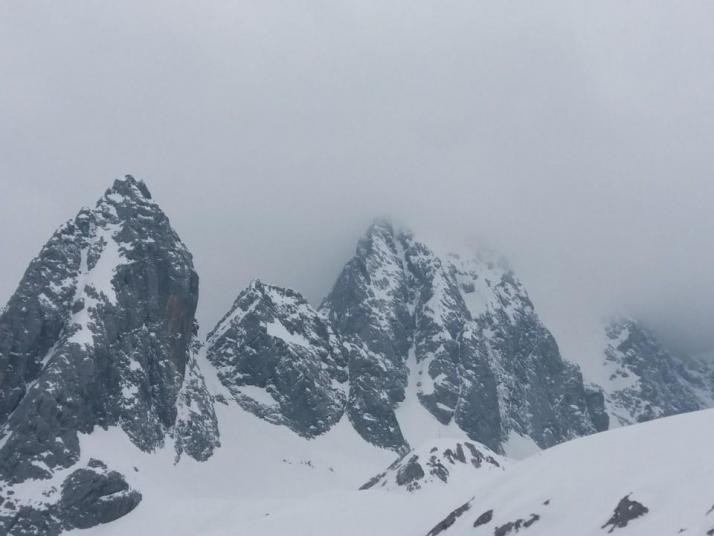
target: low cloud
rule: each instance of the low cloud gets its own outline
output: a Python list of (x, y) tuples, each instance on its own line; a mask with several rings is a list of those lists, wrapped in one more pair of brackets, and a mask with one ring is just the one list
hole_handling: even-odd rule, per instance
[(628, 309), (643, 317), (676, 345), (698, 351), (714, 344), (711, 326), (714, 298), (713, 251), (714, 41), (711, 3), (609, 2), (577, 6), (565, 1), (514, 6), (473, 2), (272, 2), (152, 3), (7, 3), (0, 8), (0, 65), (5, 78), (0, 93), (0, 249), (0, 297), (10, 296), (26, 265), (54, 229), (83, 205), (92, 204), (114, 177), (130, 173), (145, 180), (194, 254), (201, 281), (200, 315), (205, 329), (223, 313), (239, 290), (255, 277), (300, 289), (315, 303), (327, 292), (363, 230), (374, 216), (390, 215), (423, 233), (446, 241), (487, 244), (505, 253), (529, 286), (537, 306), (548, 312)]

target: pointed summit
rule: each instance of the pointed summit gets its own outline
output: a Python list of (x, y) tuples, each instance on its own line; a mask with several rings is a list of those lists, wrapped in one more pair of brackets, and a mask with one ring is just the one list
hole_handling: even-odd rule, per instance
[[(218, 444), (217, 427), (213, 406), (193, 356), (197, 327), (194, 316), (198, 298), (198, 280), (190, 254), (142, 183), (130, 177), (117, 180), (92, 210), (84, 209), (54, 234), (32, 262), (0, 318), (0, 481), (10, 486), (1, 493), (14, 499), (0, 504), (0, 533), (7, 523), (33, 525), (42, 522), (42, 534), (56, 534), (63, 529), (85, 528), (120, 516), (134, 508), (142, 496), (131, 492), (129, 480), (112, 469), (104, 452), (91, 453), (100, 461), (90, 467), (78, 467), (87, 456), (80, 444), (79, 433), (90, 434), (96, 427), (120, 429), (136, 447), (147, 452), (162, 447), (170, 437), (178, 454), (186, 453), (198, 459), (206, 459)], [(82, 505), (83, 519), (75, 519), (70, 511), (62, 512), (62, 502), (76, 497), (75, 488), (82, 488), (89, 502)], [(24, 496), (22, 483), (33, 478), (43, 501)], [(106, 489), (123, 492), (110, 497)], [(66, 478), (57, 474), (68, 469)]]
[(410, 230), (402, 226), (396, 224), (388, 218), (384, 217), (380, 217), (374, 219), (358, 243), (357, 254), (367, 256), (372, 252), (380, 249), (389, 251), (396, 254), (399, 247), (398, 241), (411, 236), (412, 234)]
[(287, 426), (301, 436), (314, 437), (327, 431), (341, 418), (344, 408), (347, 377), (347, 352), (329, 324), (310, 305), (300, 294), (292, 290), (266, 284), (254, 279), (245, 290), (239, 294), (232, 308), (209, 335), (207, 341), (207, 359), (217, 367), (219, 379), (240, 406), (270, 422)]
[(585, 391), (579, 370), (563, 361), (554, 338), (539, 319), (523, 286), (511, 271), (492, 261), (483, 262), (476, 256), (461, 257), (441, 255), (406, 231), (397, 231), (389, 220), (377, 219), (370, 227), (320, 308), (350, 348), (350, 387), (347, 411), (355, 428), (366, 440), (383, 447), (401, 450), (410, 443), (428, 439), (429, 430), (459, 430), (497, 452), (504, 452), (511, 438), (526, 437), (542, 448), (607, 427), (601, 394)]
[(388, 235), (395, 235), (395, 226), (391, 219), (384, 217), (378, 217), (373, 220), (364, 236), (371, 236), (376, 233)]
[(105, 196), (118, 195), (135, 198), (140, 197), (149, 200), (153, 199), (150, 192), (144, 181), (135, 179), (132, 175), (127, 174), (122, 178), (115, 179), (112, 187), (107, 190)]

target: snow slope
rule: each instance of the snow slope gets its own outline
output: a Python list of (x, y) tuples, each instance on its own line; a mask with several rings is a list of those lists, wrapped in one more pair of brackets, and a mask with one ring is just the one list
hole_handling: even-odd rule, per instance
[[(217, 405), (220, 420), (234, 422), (222, 439), (224, 445), (211, 460), (200, 464), (187, 458), (172, 466), (172, 449), (166, 449), (165, 456), (146, 455), (143, 461), (130, 456), (126, 462), (137, 464), (139, 472), (124, 468), (130, 482), (144, 492), (144, 500), (132, 513), (113, 523), (91, 529), (97, 536), (171, 534), (177, 536), (272, 536), (286, 534), (293, 536), (413, 536), (435, 534), (446, 536), (525, 534), (529, 536), (595, 535), (608, 533), (609, 526), (603, 529), (624, 497), (645, 507), (649, 511), (613, 531), (626, 536), (707, 535), (714, 527), (714, 464), (712, 460), (714, 410), (701, 411), (614, 430), (567, 442), (520, 461), (507, 462), (504, 470), (471, 470), (445, 485), (439, 481), (410, 494), (399, 488), (356, 490), (362, 479), (393, 454), (357, 440), (354, 430), (342, 422), (325, 435), (313, 440), (301, 439), (284, 427), (270, 425), (237, 407)], [(82, 451), (114, 449), (114, 461), (133, 446), (120, 434), (104, 433), (88, 437)], [(451, 527), (438, 523), (450, 512), (467, 503)], [(491, 511), (491, 520), (475, 528), (475, 521)]]
[[(341, 422), (325, 435), (313, 440), (301, 438), (285, 427), (269, 424), (232, 403), (228, 406), (218, 403), (216, 408), (222, 431), (222, 446), (207, 462), (198, 462), (185, 456), (175, 465), (175, 452), (170, 445), (155, 453), (141, 453), (119, 430), (97, 431), (82, 438), (82, 456), (88, 458), (101, 452), (111, 462), (113, 467), (125, 474), (132, 487), (142, 490), (143, 500), (134, 511), (118, 520), (92, 529), (92, 534), (104, 536), (154, 536), (160, 534), (179, 536), (243, 534), (242, 525), (293, 502), (291, 498), (358, 489), (364, 479), (392, 461), (395, 453), (373, 447), (361, 440), (347, 423)], [(86, 531), (76, 531), (76, 535), (85, 535)]]
[[(638, 507), (631, 504), (638, 502), (648, 511), (628, 521), (625, 514), (612, 532), (629, 536), (661, 536), (679, 534), (704, 535), (714, 534), (714, 410), (706, 410), (662, 419), (606, 432), (564, 443), (511, 466), (503, 475), (475, 488), (467, 510), (457, 517), (453, 525), (437, 533), (445, 536), (525, 534), (529, 536), (575, 535), (584, 536), (608, 533), (612, 525), (603, 528), (611, 519), (618, 504), (626, 498), (631, 501), (629, 511), (637, 513)], [(483, 523), (490, 510), (492, 519)], [(473, 526), (480, 517), (483, 524)]]
[[(162, 449), (149, 453), (137, 449), (122, 431), (116, 428), (105, 430), (95, 428), (94, 433), (81, 436), (82, 461), (99, 456), (111, 461), (112, 468), (124, 474), (132, 487), (141, 491), (143, 500), (133, 512), (111, 523), (92, 528), (91, 533), (101, 536), (155, 536), (159, 534), (178, 536), (246, 534), (240, 527), (256, 519), (261, 520), (267, 513), (289, 507), (299, 497), (354, 491), (368, 478), (393, 462), (396, 457), (394, 452), (373, 446), (361, 439), (345, 418), (327, 433), (314, 439), (302, 438), (286, 427), (269, 423), (243, 409), (232, 400), (226, 388), (220, 384), (214, 369), (201, 354), (199, 361), (208, 389), (222, 401), (214, 404), (221, 432), (221, 446), (208, 461), (198, 462), (186, 455), (177, 460), (175, 447), (168, 442)], [(87, 535), (87, 531), (70, 531), (65, 534)]]

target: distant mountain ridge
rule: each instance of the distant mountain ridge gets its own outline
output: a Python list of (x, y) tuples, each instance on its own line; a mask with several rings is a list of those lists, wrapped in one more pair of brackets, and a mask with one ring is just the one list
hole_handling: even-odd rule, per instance
[(604, 328), (607, 339), (607, 345), (603, 353), (603, 365), (610, 372), (609, 381), (603, 383), (609, 410), (619, 425), (626, 425), (714, 406), (714, 385), (712, 381), (714, 369), (709, 363), (692, 357), (676, 355), (669, 350), (648, 330), (632, 318), (616, 317), (606, 323)]

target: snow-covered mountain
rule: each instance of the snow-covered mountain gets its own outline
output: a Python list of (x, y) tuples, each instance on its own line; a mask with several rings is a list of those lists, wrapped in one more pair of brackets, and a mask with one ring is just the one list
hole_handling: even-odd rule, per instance
[[(0, 535), (52, 535), (91, 527), (94, 535), (284, 534), (424, 534), (453, 509), (434, 531), (459, 530), (492, 489), (512, 490), (525, 485), (526, 467), (536, 464), (541, 479), (552, 465), (554, 497), (580, 497), (564, 484), (578, 455), (605, 465), (602, 475), (616, 475), (621, 463), (629, 464), (634, 441), (676, 431), (700, 437), (686, 427), (711, 421), (711, 412), (681, 420), (666, 420), (608, 433), (553, 446), (614, 427), (711, 406), (714, 401), (714, 368), (704, 360), (673, 354), (634, 319), (619, 318), (589, 329), (585, 337), (563, 337), (568, 326), (546, 326), (522, 283), (506, 262), (480, 252), (444, 252), (381, 219), (370, 227), (320, 307), (315, 309), (298, 292), (254, 280), (202, 343), (197, 337), (198, 278), (190, 254), (143, 183), (129, 176), (115, 182), (93, 209), (85, 209), (56, 232), (32, 262), (0, 318)], [(469, 526), (501, 535), (541, 527), (571, 527), (570, 511), (534, 504), (539, 486), (530, 485), (523, 502), (494, 502)], [(651, 453), (653, 461), (695, 471), (672, 438)], [(653, 471), (653, 490), (673, 476)], [(642, 467), (628, 474), (634, 485), (645, 478)], [(634, 508), (623, 493), (621, 511)], [(550, 512), (557, 512), (552, 525), (544, 523)], [(517, 510), (525, 503), (532, 512)]]
[(216, 367), (218, 376), (238, 404), (269, 422), (284, 424), (300, 435), (311, 437), (322, 434), (339, 421), (343, 414), (347, 379), (347, 352), (330, 326), (297, 292), (264, 284), (257, 280), (239, 295), (230, 311), (209, 334), (206, 345), (208, 360)]
[(85, 463), (80, 446), (80, 434), (107, 427), (119, 427), (139, 450), (151, 451), (171, 440), (177, 457), (184, 452), (201, 461), (210, 456), (219, 443), (213, 405), (193, 358), (197, 326), (194, 317), (198, 296), (198, 277), (193, 268), (191, 257), (142, 183), (130, 177), (116, 181), (92, 210), (84, 209), (55, 233), (32, 262), (0, 318), (0, 492), (0, 528), (13, 534), (57, 534), (63, 529), (82, 528), (121, 517), (141, 501), (141, 492), (134, 490), (101, 453)]
[(439, 255), (405, 231), (397, 231), (389, 222), (378, 221), (370, 228), (320, 309), (352, 350), (349, 367), (350, 383), (348, 414), (361, 436), (375, 444), (393, 449), (422, 442), (423, 421), (435, 420), (443, 429), (453, 428), (497, 451), (518, 452), (548, 447), (565, 440), (608, 428), (602, 393), (586, 388), (578, 368), (562, 359), (555, 339), (540, 320), (522, 284), (508, 266), (474, 255)]

